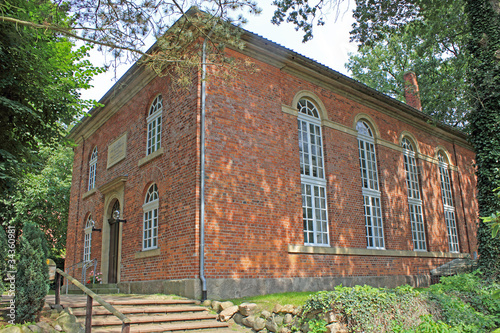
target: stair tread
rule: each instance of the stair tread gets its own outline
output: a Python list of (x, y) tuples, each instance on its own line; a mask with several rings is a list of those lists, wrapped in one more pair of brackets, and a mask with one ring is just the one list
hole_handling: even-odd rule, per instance
[[(167, 306), (163, 305), (152, 307), (154, 306), (143, 306), (139, 305), (137, 306), (133, 306), (127, 307), (119, 306), (115, 307), (118, 311), (124, 314), (143, 313), (168, 313), (191, 312), (203, 312), (207, 310), (203, 307), (197, 306)], [(111, 314), (109, 311), (102, 307), (98, 308), (94, 307), (92, 315), (107, 315)], [(85, 316), (86, 311), (81, 309), (76, 310), (73, 306), (73, 314), (76, 316)]]
[[(229, 324), (222, 322), (209, 321), (205, 322), (183, 323), (161, 324), (133, 325), (131, 325), (130, 331), (134, 333), (147, 333), (160, 332), (179, 331), (207, 329), (227, 328)], [(114, 327), (102, 327), (92, 328), (92, 333), (110, 333), (121, 332), (121, 326), (116, 326)]]
[[(198, 314), (182, 315), (156, 315), (134, 316), (127, 316), (130, 320), (132, 325), (133, 324), (160, 323), (183, 322), (195, 321), (212, 320), (216, 319), (216, 316), (205, 313)], [(92, 326), (107, 326), (122, 325), (122, 321), (116, 317), (110, 315), (110, 317), (99, 319), (92, 319)], [(86, 318), (81, 318), (80, 320), (83, 324)]]

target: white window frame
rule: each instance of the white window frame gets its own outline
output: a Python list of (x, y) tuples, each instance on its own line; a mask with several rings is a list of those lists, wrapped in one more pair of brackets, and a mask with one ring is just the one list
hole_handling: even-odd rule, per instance
[(411, 226), (413, 245), (414, 251), (427, 251), (425, 232), (425, 228), (421, 196), (419, 182), (418, 171), (416, 159), (416, 154), (413, 145), (409, 139), (403, 137), (402, 141), (404, 164), (406, 175), (407, 193)]
[(150, 155), (161, 148), (162, 117), (163, 106), (163, 102), (162, 95), (158, 95), (154, 100), (150, 107), (146, 121), (147, 121), (147, 140), (146, 155)]
[(324, 164), (323, 141), (322, 134), (321, 121), (317, 107), (310, 101), (306, 99), (300, 99), (297, 105), (299, 111), (297, 123), (298, 123), (299, 146), (300, 162), (301, 184), (303, 219), (304, 245), (309, 246), (330, 246), (329, 235), (328, 216), (325, 173)]
[(447, 160), (441, 151), (438, 154), (442, 199), (444, 211), (444, 215), (446, 224), (449, 246), (449, 251), (453, 253), (459, 253), (460, 249), (459, 250), (458, 230), (457, 232), (455, 209), (452, 196), (452, 190)]
[(158, 189), (156, 184), (152, 184), (149, 188), (145, 198), (145, 202), (143, 206), (143, 226), (142, 249), (143, 251), (150, 250), (158, 248), (158, 230), (159, 208), (159, 200)]
[(365, 121), (359, 120), (356, 125), (358, 144), (358, 149), (362, 186), (362, 190), (366, 232), (367, 248), (372, 249), (385, 249), (385, 242), (381, 200), (381, 193), (379, 189), (378, 172), (375, 145), (375, 141), (371, 127)]
[(98, 156), (97, 146), (93, 149), (89, 162), (89, 172), (88, 191), (89, 191), (95, 188), (96, 176), (96, 171)]
[(88, 263), (91, 259), (91, 249), (92, 235), (92, 231), (94, 224), (94, 220), (93, 222), (92, 217), (89, 213), (88, 219), (87, 217), (86, 224), (84, 230), (84, 242), (83, 261)]

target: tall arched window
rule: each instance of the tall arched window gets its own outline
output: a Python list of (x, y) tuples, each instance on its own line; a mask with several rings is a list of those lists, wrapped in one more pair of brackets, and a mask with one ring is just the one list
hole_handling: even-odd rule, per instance
[(147, 151), (146, 156), (156, 151), (161, 148), (161, 139), (162, 117), (163, 103), (162, 96), (158, 95), (154, 100), (149, 110), (147, 121)]
[(98, 156), (97, 145), (93, 150), (90, 158), (89, 165), (89, 174), (88, 191), (89, 191), (95, 188), (96, 175), (96, 171), (97, 161)]
[(356, 127), (358, 134), (359, 159), (360, 165), (364, 206), (367, 246), (368, 248), (385, 249), (381, 204), (381, 194), (379, 188), (378, 175), (376, 157), (374, 136), (371, 127), (364, 121), (358, 121)]
[(84, 245), (83, 262), (87, 262), (91, 260), (91, 248), (92, 230), (94, 223), (91, 216), (90, 213), (87, 219), (84, 231)]
[(403, 138), (402, 143), (404, 160), (404, 164), (406, 172), (406, 178), (409, 208), (413, 243), (415, 251), (427, 251), (426, 245), (424, 223), (422, 209), (422, 203), (419, 184), (418, 172), (415, 155), (415, 151), (411, 142), (407, 138)]
[(298, 116), (298, 128), (301, 178), (303, 218), (304, 241), (305, 245), (328, 245), (329, 243), (326, 190), (326, 181), (324, 173), (324, 163), (321, 126), (321, 122), (317, 108), (312, 102), (306, 99), (300, 99), (297, 106), (299, 111)]
[(455, 209), (452, 196), (452, 190), (450, 178), (448, 168), (448, 161), (443, 152), (441, 150), (438, 154), (442, 198), (444, 210), (445, 219), (447, 230), (448, 235), (449, 247), (450, 252), (459, 252), (459, 248), (458, 235), (456, 225), (455, 213)]
[(159, 203), (158, 189), (156, 184), (152, 184), (149, 188), (145, 198), (145, 202), (143, 206), (144, 215), (143, 228), (143, 250), (148, 250), (157, 248), (158, 244), (158, 213)]

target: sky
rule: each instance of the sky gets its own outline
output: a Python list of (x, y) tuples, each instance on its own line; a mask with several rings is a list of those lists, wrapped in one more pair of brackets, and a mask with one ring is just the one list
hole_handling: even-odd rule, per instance
[[(314, 38), (306, 43), (302, 43), (303, 31), (298, 31), (290, 24), (285, 22), (278, 26), (274, 25), (270, 22), (275, 8), (269, 0), (264, 4), (259, 4), (263, 12), (257, 16), (247, 16), (248, 22), (243, 28), (281, 45), (331, 68), (345, 75), (350, 75), (343, 65), (348, 61), (349, 53), (355, 53), (357, 49), (356, 43), (349, 43), (349, 32), (354, 21), (352, 14), (353, 6), (349, 7), (349, 1), (345, 1), (340, 5), (338, 15), (333, 12), (328, 16), (332, 18), (323, 26), (315, 26), (313, 32)], [(82, 98), (99, 100), (126, 71), (132, 64), (122, 64), (115, 70), (110, 69), (107, 72), (94, 77), (92, 84), (94, 88), (82, 91)], [(106, 56), (94, 50), (91, 54), (91, 60), (94, 65), (101, 65), (105, 60)]]

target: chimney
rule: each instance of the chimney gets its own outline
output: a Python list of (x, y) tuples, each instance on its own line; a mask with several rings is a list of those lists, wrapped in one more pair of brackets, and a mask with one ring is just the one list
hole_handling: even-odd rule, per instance
[(406, 104), (422, 112), (422, 108), (421, 104), (419, 90), (415, 72), (406, 72), (404, 75), (404, 84)]

